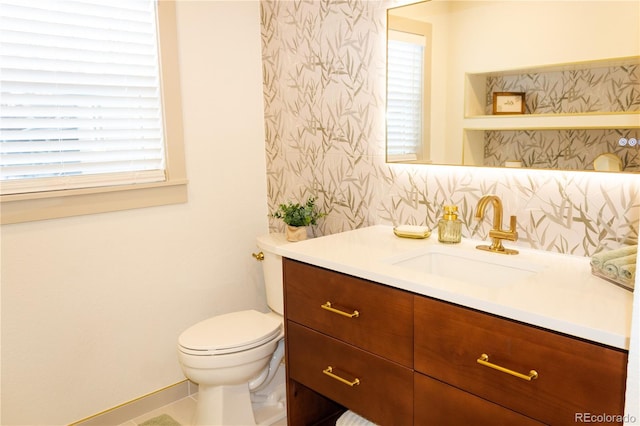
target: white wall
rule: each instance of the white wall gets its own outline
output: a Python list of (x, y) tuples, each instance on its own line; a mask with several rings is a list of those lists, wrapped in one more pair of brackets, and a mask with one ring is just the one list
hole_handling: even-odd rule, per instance
[(49, 425), (70, 423), (184, 379), (174, 353), (178, 334), (188, 326), (211, 315), (241, 308), (266, 309), (259, 266), (251, 257), (256, 235), (267, 232), (267, 223), (259, 2), (180, 1), (177, 10), (189, 196), (187, 204), (13, 225), (2, 226), (2, 294), (2, 424)]
[[(630, 344), (627, 373), (625, 409), (625, 413), (627, 416), (624, 420), (625, 426), (635, 424), (640, 420), (640, 290), (634, 290), (634, 306), (632, 320)], [(640, 289), (640, 275), (636, 275), (635, 289)], [(640, 255), (636, 260), (637, 270), (640, 270)]]

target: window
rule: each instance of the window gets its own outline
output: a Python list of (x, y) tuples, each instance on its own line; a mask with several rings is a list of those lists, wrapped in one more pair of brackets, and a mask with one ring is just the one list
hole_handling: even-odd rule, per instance
[(432, 27), (429, 23), (388, 14), (387, 49), (387, 114), (386, 118), (387, 140), (387, 162), (413, 162), (428, 163), (430, 159), (431, 119), (431, 61)]
[(425, 43), (424, 36), (397, 31), (389, 30), (388, 34), (387, 79), (387, 155), (390, 161), (409, 161), (416, 160), (422, 156), (423, 128), (422, 124), (424, 87), (423, 89), (424, 49)]
[(0, 0), (1, 35), (0, 104), (0, 170), (3, 223), (8, 223), (181, 202), (186, 201), (185, 176), (175, 34), (175, 7), (174, 2), (146, 0), (40, 0)]

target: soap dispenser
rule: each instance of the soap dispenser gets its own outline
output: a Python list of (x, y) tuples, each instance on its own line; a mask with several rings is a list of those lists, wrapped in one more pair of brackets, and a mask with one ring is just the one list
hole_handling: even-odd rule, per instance
[(438, 240), (442, 243), (461, 243), (461, 234), (462, 222), (457, 216), (457, 206), (449, 205), (444, 205), (444, 216), (438, 223)]

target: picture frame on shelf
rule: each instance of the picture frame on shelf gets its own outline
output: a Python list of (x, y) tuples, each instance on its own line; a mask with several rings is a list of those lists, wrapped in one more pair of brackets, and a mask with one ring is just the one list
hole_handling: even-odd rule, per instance
[(525, 92), (493, 92), (493, 114), (496, 115), (519, 114), (525, 114)]

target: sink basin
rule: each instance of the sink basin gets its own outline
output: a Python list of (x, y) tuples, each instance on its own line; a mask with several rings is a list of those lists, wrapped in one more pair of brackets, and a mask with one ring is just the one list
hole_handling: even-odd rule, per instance
[(435, 245), (420, 253), (404, 256), (400, 259), (396, 258), (388, 261), (393, 265), (403, 268), (435, 275), (446, 278), (473, 284), (480, 284), (488, 286), (501, 286), (514, 284), (538, 273), (544, 269), (544, 265), (534, 263), (512, 256), (485, 252), (465, 247)]

